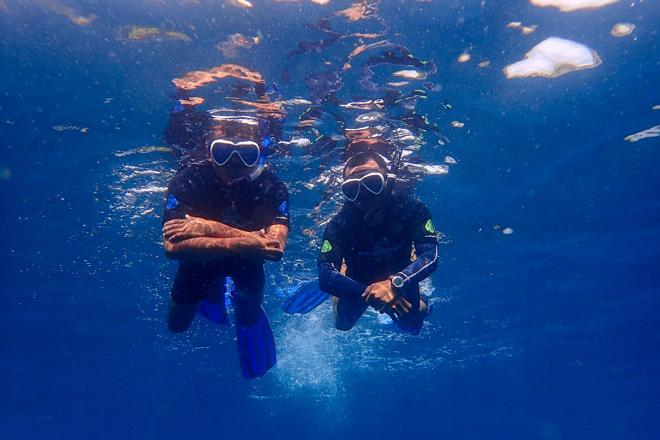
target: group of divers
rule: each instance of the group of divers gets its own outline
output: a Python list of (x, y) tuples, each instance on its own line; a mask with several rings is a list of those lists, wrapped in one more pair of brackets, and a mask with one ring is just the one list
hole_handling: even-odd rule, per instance
[[(265, 261), (279, 262), (283, 257), (290, 229), (288, 189), (267, 164), (267, 158), (278, 145), (271, 119), (238, 112), (210, 112), (196, 109), (196, 103), (182, 97), (172, 111), (166, 134), (168, 142), (179, 147), (188, 158), (167, 185), (162, 230), (165, 255), (179, 263), (171, 290), (167, 321), (168, 328), (175, 333), (186, 332), (197, 313), (218, 324), (228, 324), (227, 305), (232, 304), (241, 370), (246, 379), (262, 376), (277, 363), (274, 338), (262, 305), (265, 281), (264, 266)], [(438, 258), (438, 236), (428, 208), (400, 186), (395, 186), (401, 150), (387, 137), (367, 131), (358, 136), (352, 136), (344, 147), (342, 174), (332, 179), (341, 183), (343, 202), (337, 214), (326, 220), (318, 260), (318, 279), (305, 284), (287, 299), (283, 307), (287, 313), (308, 313), (331, 296), (336, 329), (349, 331), (369, 307), (389, 316), (402, 331), (417, 336), (429, 311), (428, 299), (420, 292), (419, 283), (436, 270)]]

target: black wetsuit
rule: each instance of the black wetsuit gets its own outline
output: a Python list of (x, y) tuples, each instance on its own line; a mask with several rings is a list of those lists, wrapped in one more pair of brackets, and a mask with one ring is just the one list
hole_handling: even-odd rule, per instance
[[(411, 303), (415, 312), (419, 307), (419, 282), (430, 275), (437, 267), (437, 236), (428, 208), (422, 203), (405, 194), (393, 192), (385, 203), (383, 210), (376, 215), (372, 223), (365, 221), (363, 213), (351, 203), (346, 203), (340, 212), (330, 221), (325, 231), (319, 261), (319, 280), (321, 288), (325, 291), (352, 305), (357, 316), (352, 316), (348, 320), (355, 320), (363, 313), (367, 306), (361, 296), (369, 284), (387, 279), (390, 275), (399, 274), (404, 280), (404, 286), (399, 290)], [(340, 273), (343, 260), (346, 264), (345, 276)], [(412, 260), (413, 245), (417, 259)]]
[[(217, 176), (210, 161), (187, 166), (178, 172), (169, 182), (163, 222), (174, 219), (183, 218), (187, 214), (221, 222), (232, 227), (247, 231), (257, 231), (275, 224), (289, 225), (288, 202), (288, 191), (286, 185), (278, 180), (272, 172), (265, 169), (258, 178), (251, 182), (240, 182), (231, 186), (222, 183)], [(260, 302), (264, 283), (263, 261), (250, 260), (239, 257), (228, 257), (210, 261), (180, 262), (179, 267), (172, 290), (172, 301), (181, 304), (190, 304), (200, 301), (206, 296), (213, 281), (221, 276), (231, 276), (238, 290), (247, 293)]]

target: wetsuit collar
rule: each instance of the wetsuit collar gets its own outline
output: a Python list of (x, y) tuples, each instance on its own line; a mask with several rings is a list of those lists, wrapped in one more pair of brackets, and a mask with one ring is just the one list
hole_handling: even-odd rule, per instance
[(345, 207), (347, 215), (351, 222), (372, 225), (377, 225), (383, 222), (386, 216), (386, 209), (391, 201), (391, 190), (386, 189), (385, 198), (379, 205), (366, 212), (357, 207), (353, 202), (346, 202)]

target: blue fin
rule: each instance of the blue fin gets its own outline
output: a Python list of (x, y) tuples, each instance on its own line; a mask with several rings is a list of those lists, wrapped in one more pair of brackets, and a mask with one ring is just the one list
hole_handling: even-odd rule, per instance
[(304, 314), (308, 313), (325, 301), (330, 295), (321, 290), (317, 279), (303, 285), (294, 292), (284, 303), (282, 307), (285, 312), (289, 314)]
[(224, 277), (220, 277), (213, 282), (209, 287), (207, 296), (199, 305), (198, 312), (207, 319), (212, 322), (219, 324), (229, 324), (227, 313), (225, 294), (227, 279)]
[(272, 332), (268, 319), (265, 314), (262, 307), (258, 308), (258, 317), (254, 323), (247, 325), (241, 324), (237, 319), (236, 328), (239, 355), (241, 368), (243, 375), (246, 379), (250, 379), (262, 376), (276, 364), (276, 354), (274, 338)]

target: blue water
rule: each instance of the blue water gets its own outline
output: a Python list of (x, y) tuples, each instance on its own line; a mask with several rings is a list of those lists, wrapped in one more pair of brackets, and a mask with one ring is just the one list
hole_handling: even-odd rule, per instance
[[(660, 8), (652, 1), (621, 2), (596, 10), (562, 13), (553, 8), (537, 8), (524, 1), (383, 1), (378, 8), (390, 27), (386, 37), (438, 66), (438, 73), (427, 80), (439, 86), (423, 104), (423, 111), (440, 126), (451, 143), (422, 149), (424, 161), (440, 164), (448, 154), (457, 160), (446, 175), (425, 175), (414, 191), (428, 204), (440, 232), (442, 261), (429, 286), (434, 310), (419, 338), (398, 334), (368, 313), (350, 333), (335, 332), (328, 303), (306, 316), (284, 316), (279, 309), (284, 295), (314, 274), (319, 241), (301, 233), (315, 226), (307, 214), (318, 201), (320, 192), (305, 190), (301, 182), (315, 176), (298, 163), (278, 162), (280, 176), (290, 184), (293, 228), (284, 262), (267, 265), (266, 307), (278, 347), (278, 366), (262, 379), (247, 382), (240, 377), (233, 330), (198, 319), (186, 334), (173, 336), (165, 328), (165, 310), (175, 265), (164, 258), (160, 242), (162, 188), (178, 165), (168, 153), (127, 154), (140, 146), (161, 145), (174, 90), (169, 81), (185, 72), (231, 62), (245, 65), (278, 82), (288, 66), (293, 83), (281, 85), (283, 98), (310, 96), (303, 79), (328, 60), (343, 59), (354, 46), (347, 40), (320, 52), (287, 59), (299, 40), (312, 41), (324, 37), (304, 25), (350, 5), (338, 0), (326, 5), (256, 1), (250, 11), (219, 2), (0, 1), (0, 199), (2, 203), (0, 270), (0, 437), (7, 439), (53, 438), (138, 439), (243, 438), (350, 438), (551, 439), (655, 439), (660, 435), (660, 221), (660, 143), (656, 137), (629, 144), (623, 137), (660, 124), (659, 98), (658, 31)], [(595, 49), (603, 61), (600, 66), (554, 78), (506, 79), (501, 70), (548, 36), (566, 37)], [(193, 41), (125, 41), (118, 29), (131, 24), (184, 31)], [(214, 46), (236, 31), (253, 37), (260, 30), (264, 41), (251, 48), (240, 48), (237, 58), (224, 59)], [(55, 4), (72, 6), (80, 15), (98, 16), (89, 26), (75, 25)], [(620, 39), (608, 34), (616, 22), (635, 23), (634, 34)], [(530, 36), (504, 26), (511, 21), (540, 25)], [(455, 59), (467, 49), (473, 58), (463, 65)], [(340, 24), (364, 33), (363, 22)], [(452, 119), (466, 122), (460, 130), (448, 125)], [(451, 113), (442, 109), (441, 101), (451, 102)]]

